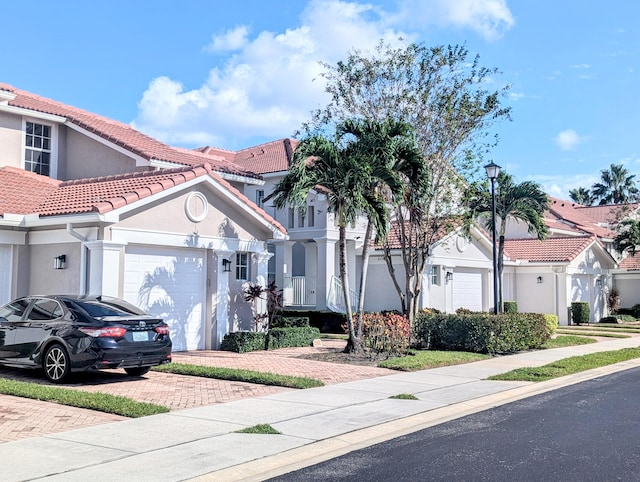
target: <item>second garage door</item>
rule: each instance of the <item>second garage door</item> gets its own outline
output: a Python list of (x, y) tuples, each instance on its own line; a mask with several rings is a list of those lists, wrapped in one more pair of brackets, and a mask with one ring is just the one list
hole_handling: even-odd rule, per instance
[(483, 310), (482, 301), (482, 274), (473, 272), (461, 272), (455, 271), (453, 281), (453, 310), (460, 308), (465, 308), (474, 311), (480, 312)]
[(205, 298), (205, 260), (203, 252), (195, 250), (157, 247), (127, 246), (125, 256), (124, 287), (123, 298), (155, 316), (160, 316), (170, 325), (174, 351), (196, 350), (205, 348), (204, 302)]

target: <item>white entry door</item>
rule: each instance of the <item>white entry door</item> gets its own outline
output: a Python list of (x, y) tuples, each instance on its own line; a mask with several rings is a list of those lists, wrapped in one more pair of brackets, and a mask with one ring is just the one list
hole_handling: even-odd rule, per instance
[(0, 268), (0, 305), (1, 305), (10, 301), (11, 295), (11, 282), (13, 269), (12, 266), (12, 246), (0, 246)]
[(123, 298), (149, 313), (163, 318), (170, 325), (174, 351), (196, 350), (205, 348), (205, 330), (204, 313), (206, 288), (205, 281), (205, 257), (202, 251), (188, 249), (140, 246), (127, 246), (125, 253), (124, 288)]
[(460, 308), (465, 308), (474, 311), (481, 312), (483, 309), (482, 274), (479, 272), (461, 272), (455, 271), (452, 279), (453, 287), (452, 293), (453, 307), (454, 311)]

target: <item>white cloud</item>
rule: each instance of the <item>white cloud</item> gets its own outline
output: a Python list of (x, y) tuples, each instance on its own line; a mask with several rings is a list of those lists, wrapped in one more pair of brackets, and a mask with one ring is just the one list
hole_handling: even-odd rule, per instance
[(503, 0), (400, 0), (402, 21), (412, 26), (433, 24), (443, 27), (451, 26), (473, 30), (487, 40), (491, 41), (500, 38), (510, 28), (515, 24), (515, 20), (505, 1)]
[(554, 142), (560, 147), (560, 149), (565, 151), (572, 150), (576, 148), (578, 144), (582, 143), (585, 139), (577, 134), (574, 130), (570, 129), (562, 131), (554, 138)]
[[(410, 42), (418, 38), (415, 32), (425, 25), (402, 24), (402, 18), (418, 18), (429, 10), (421, 0), (397, 0), (398, 12), (390, 12), (370, 3), (345, 0), (310, 0), (301, 15), (299, 24), (280, 32), (263, 31), (252, 36), (247, 26), (238, 26), (212, 38), (211, 43), (203, 48), (206, 52), (228, 53), (227, 57), (212, 67), (207, 78), (197, 87), (186, 86), (176, 80), (165, 77), (153, 78), (138, 105), (139, 112), (133, 126), (167, 143), (192, 147), (205, 144), (232, 149), (246, 147), (249, 139), (261, 136), (266, 140), (292, 135), (310, 116), (311, 111), (327, 104), (319, 61), (331, 63), (344, 59), (350, 49), (371, 50), (382, 39), (395, 44), (400, 36)], [(445, 0), (427, 0), (437, 8), (430, 18), (448, 24), (475, 30), (486, 38), (493, 38), (514, 23), (503, 0), (461, 0), (452, 6)]]
[(576, 188), (581, 187), (588, 189), (596, 182), (600, 179), (597, 175), (576, 174), (574, 175), (547, 175), (531, 176), (526, 180), (532, 180), (542, 185), (545, 192), (550, 195), (565, 200), (569, 200), (569, 191)]
[(571, 67), (575, 69), (589, 69), (591, 66), (588, 64), (575, 64), (571, 66)]
[(223, 35), (216, 35), (212, 36), (212, 41), (209, 45), (205, 46), (203, 50), (207, 52), (214, 52), (239, 50), (247, 44), (249, 29), (247, 26), (241, 25), (234, 28), (235, 29), (227, 30)]

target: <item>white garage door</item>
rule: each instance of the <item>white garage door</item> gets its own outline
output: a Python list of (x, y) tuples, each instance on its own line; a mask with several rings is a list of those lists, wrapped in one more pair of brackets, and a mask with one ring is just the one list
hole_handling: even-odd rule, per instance
[(454, 311), (459, 308), (465, 308), (470, 310), (479, 312), (483, 310), (482, 301), (482, 274), (471, 272), (459, 272), (455, 271), (453, 279), (453, 307)]
[(170, 325), (174, 351), (205, 349), (204, 301), (205, 297), (205, 261), (203, 252), (195, 250), (155, 247), (127, 246), (125, 256), (124, 289), (123, 298), (155, 316), (160, 316)]
[(12, 246), (0, 246), (0, 267), (2, 267), (0, 270), (0, 305), (10, 301), (11, 293), (12, 260), (11, 253), (12, 255)]

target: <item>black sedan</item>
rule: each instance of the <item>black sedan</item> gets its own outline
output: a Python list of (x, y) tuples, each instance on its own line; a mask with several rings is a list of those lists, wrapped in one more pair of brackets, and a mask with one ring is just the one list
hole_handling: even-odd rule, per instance
[(55, 295), (51, 296), (29, 296), (16, 299), (0, 308), (0, 364), (17, 367), (42, 368), (47, 378), (53, 382), (61, 382), (72, 372), (104, 369), (123, 368), (129, 375), (138, 376), (145, 374), (153, 366), (171, 362), (171, 344), (169, 327), (163, 320), (147, 314), (136, 307), (120, 299), (101, 296), (78, 296)]

